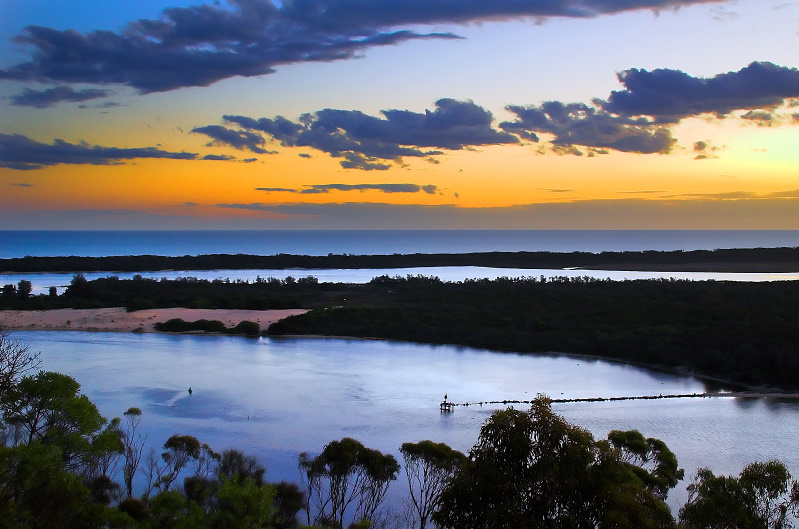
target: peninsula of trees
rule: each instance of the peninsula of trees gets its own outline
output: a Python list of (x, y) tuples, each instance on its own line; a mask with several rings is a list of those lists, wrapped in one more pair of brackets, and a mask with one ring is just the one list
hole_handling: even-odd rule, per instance
[[(799, 281), (753, 283), (743, 282), (663, 280), (612, 281), (589, 278), (531, 277), (445, 282), (431, 276), (377, 277), (367, 284), (321, 283), (314, 278), (262, 278), (252, 282), (186, 278), (171, 280), (104, 278), (90, 281), (77, 274), (63, 294), (31, 296), (27, 289), (4, 288), (0, 300), (0, 309), (38, 310), (60, 308), (126, 307), (131, 310), (174, 307), (260, 310), (304, 307), (310, 312), (282, 320), (265, 331), (271, 335), (320, 335), (381, 338), (430, 343), (453, 344), (519, 352), (551, 352), (580, 354), (663, 367), (747, 385), (799, 389)], [(165, 330), (186, 330), (172, 322)]]
[(476, 253), (368, 255), (336, 254), (317, 256), (282, 254), (272, 255), (218, 254), (174, 257), (149, 255), (93, 257), (67, 256), (0, 259), (0, 272), (79, 272), (112, 271), (126, 272), (172, 270), (277, 269), (366, 269), (457, 266), (479, 266), (505, 268), (542, 268), (546, 269), (575, 268), (617, 270), (671, 271), (776, 272), (799, 272), (799, 247), (780, 248), (728, 249), (683, 251), (572, 252), (568, 253), (544, 252), (498, 252)]

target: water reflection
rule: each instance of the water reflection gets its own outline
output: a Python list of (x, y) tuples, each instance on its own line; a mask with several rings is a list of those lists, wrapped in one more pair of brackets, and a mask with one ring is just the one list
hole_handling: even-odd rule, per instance
[[(297, 480), (296, 458), (300, 451), (319, 452), (327, 442), (350, 435), (368, 446), (397, 455), (402, 442), (430, 439), (466, 452), (475, 442), (482, 423), (499, 405), (459, 407), (451, 414), (440, 414), (438, 404), (446, 392), (453, 402), (528, 400), (543, 392), (555, 398), (573, 398), (702, 393), (706, 386), (697, 379), (598, 360), (565, 356), (497, 353), (467, 348), (362, 340), (291, 338), (249, 340), (228, 336), (154, 335), (36, 331), (13, 334), (42, 354), (44, 368), (73, 375), (106, 417), (119, 416), (132, 405), (144, 410), (142, 427), (149, 436), (149, 446), (157, 448), (173, 433), (193, 435), (218, 451), (236, 446), (256, 455), (267, 465), (269, 479)], [(718, 473), (737, 473), (752, 460), (777, 458), (783, 460), (794, 473), (799, 472), (795, 433), (799, 428), (798, 402), (766, 399), (693, 398), (554, 404), (555, 411), (604, 438), (611, 429), (639, 429), (644, 435), (660, 438), (675, 452), (688, 478), (704, 465)], [(685, 501), (687, 480), (670, 496), (673, 507)], [(392, 494), (403, 495), (405, 485), (400, 479)]]

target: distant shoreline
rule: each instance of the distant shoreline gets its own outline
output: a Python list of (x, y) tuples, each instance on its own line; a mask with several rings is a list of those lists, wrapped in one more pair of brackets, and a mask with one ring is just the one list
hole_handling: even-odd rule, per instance
[(67, 256), (53, 257), (31, 257), (0, 259), (1, 273), (69, 272), (147, 272), (171, 270), (304, 269), (377, 269), (464, 266), (478, 266), (498, 268), (543, 269), (574, 269), (623, 271), (766, 273), (786, 273), (799, 272), (799, 247), (680, 251), (634, 251), (593, 253), (589, 252), (496, 252), (371, 255), (332, 254), (324, 256), (281, 254), (273, 255), (216, 254), (175, 257), (152, 255), (139, 255), (96, 257)]

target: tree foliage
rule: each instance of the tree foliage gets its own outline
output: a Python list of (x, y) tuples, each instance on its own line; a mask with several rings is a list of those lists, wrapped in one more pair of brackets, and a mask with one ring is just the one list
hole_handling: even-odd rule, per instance
[(16, 340), (12, 339), (9, 332), (0, 328), (0, 401), (15, 387), (21, 377), (39, 369), (40, 365), (39, 353), (30, 353), (28, 346)]
[[(378, 508), (385, 496), (390, 482), (396, 480), (400, 467), (393, 455), (383, 454), (377, 450), (368, 448), (355, 439), (346, 437), (338, 441), (333, 441), (327, 444), (321, 454), (313, 458), (304, 451), (299, 457), (299, 467), (304, 475), (309, 502), (313, 502), (316, 513), (315, 522), (323, 521), (334, 524), (338, 528), (345, 527), (344, 521), (349, 512), (353, 522), (373, 521)], [(308, 504), (309, 521), (312, 508)]]
[(419, 522), (420, 529), (425, 529), (432, 514), (438, 507), (442, 490), (447, 482), (466, 461), (465, 455), (443, 443), (438, 443), (428, 440), (424, 440), (417, 443), (403, 443), (400, 449), (405, 465), (405, 470), (409, 486), (410, 499)]
[(441, 528), (512, 528), (525, 527), (592, 528), (621, 527), (658, 528), (675, 526), (669, 509), (656, 489), (649, 485), (640, 476), (645, 470), (636, 465), (608, 440), (596, 441), (588, 431), (570, 424), (552, 411), (549, 399), (539, 395), (528, 412), (510, 409), (495, 412), (482, 427), (478, 442), (470, 451), (468, 463), (459, 468), (442, 493), (438, 511), (433, 514), (433, 520)]
[(778, 461), (753, 462), (746, 466), (738, 476), (716, 476), (707, 468), (700, 469), (694, 481), (688, 486), (689, 496), (688, 502), (680, 509), (679, 518), (684, 529), (720, 529), (732, 527), (759, 529), (788, 529), (795, 526), (799, 512), (799, 485), (791, 476), (784, 464)]

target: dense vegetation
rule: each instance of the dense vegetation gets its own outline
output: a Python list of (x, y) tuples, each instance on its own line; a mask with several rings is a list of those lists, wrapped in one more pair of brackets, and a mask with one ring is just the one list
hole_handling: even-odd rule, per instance
[(441, 529), (501, 529), (535, 527), (608, 529), (622, 527), (683, 529), (746, 527), (785, 529), (792, 527), (799, 513), (799, 485), (780, 461), (750, 463), (738, 476), (716, 476), (708, 469), (700, 469), (688, 488), (690, 495), (676, 520), (664, 500), (685, 476), (674, 454), (659, 439), (647, 438), (637, 431), (612, 431), (602, 440), (552, 412), (549, 398), (538, 395), (528, 412), (510, 408), (494, 412), (482, 427), (477, 442), (467, 455), (430, 440), (400, 446), (410, 498), (405, 514), (382, 505), (391, 482), (396, 481), (402, 467), (394, 456), (367, 447), (351, 437), (329, 442), (317, 456), (302, 452), (298, 459), (302, 487), (290, 482), (268, 483), (265, 469), (254, 457), (234, 448), (218, 453), (191, 435), (171, 435), (158, 450), (146, 447), (142, 410), (130, 407), (121, 417), (107, 421), (70, 376), (39, 370), (39, 358), (0, 330), (0, 526), (11, 529), (33, 528), (226, 529), (231, 528), (300, 529), (299, 515), (304, 509), (308, 527), (338, 529), (424, 529), (431, 522)]
[(368, 255), (332, 254), (325, 256), (314, 256), (283, 254), (273, 255), (218, 254), (174, 257), (149, 255), (94, 257), (67, 256), (47, 257), (31, 257), (0, 259), (0, 272), (60, 272), (190, 270), (257, 269), (288, 269), (292, 268), (319, 269), (396, 268), (442, 266), (481, 266), (511, 268), (556, 268), (579, 267), (600, 269), (661, 270), (686, 270), (703, 271), (710, 267), (730, 271), (799, 271), (799, 248), (758, 248), (753, 249), (731, 249), (680, 251), (603, 252), (599, 253), (581, 252), (562, 253), (550, 252), (488, 252), (484, 253)]
[(243, 321), (231, 328), (226, 327), (223, 322), (216, 320), (209, 320), (203, 319), (187, 322), (179, 318), (175, 318), (162, 322), (158, 322), (154, 324), (155, 331), (164, 332), (193, 332), (197, 331), (211, 333), (234, 334), (242, 334), (257, 337), (260, 333), (260, 327), (258, 323), (249, 321)]
[(290, 276), (282, 280), (271, 278), (258, 278), (255, 282), (198, 279), (190, 277), (171, 280), (162, 280), (143, 278), (138, 275), (129, 280), (122, 280), (114, 276), (87, 281), (82, 274), (76, 274), (63, 294), (31, 296), (29, 290), (24, 295), (16, 285), (8, 284), (0, 289), (0, 309), (41, 310), (61, 308), (84, 308), (125, 307), (130, 311), (154, 308), (186, 307), (191, 308), (263, 310), (322, 306), (330, 300), (334, 300), (338, 292), (350, 290), (350, 285), (320, 284), (313, 276), (295, 279)]
[(280, 321), (269, 328), (269, 334), (320, 334), (363, 337), (377, 337), (433, 343), (457, 344), (523, 352), (567, 352), (684, 369), (745, 384), (799, 388), (799, 301), (799, 282), (754, 283), (653, 280), (614, 282), (589, 279), (539, 278), (481, 280), (450, 283), (423, 277), (391, 278), (382, 276), (363, 288), (373, 295), (359, 302), (350, 297), (346, 305), (327, 310), (316, 310)]
[[(263, 309), (282, 308), (309, 308), (313, 311), (274, 323), (267, 331), (271, 335), (306, 334), (384, 338), (432, 343), (455, 344), (522, 352), (566, 352), (682, 369), (747, 385), (760, 385), (796, 389), (799, 383), (799, 281), (757, 283), (709, 281), (641, 280), (617, 282), (587, 278), (526, 278), (443, 282), (431, 276), (379, 277), (366, 284), (319, 283), (315, 278), (260, 279), (254, 282), (185, 279), (169, 280), (105, 278), (89, 281), (77, 274), (63, 295), (31, 296), (29, 284), (7, 285), (0, 295), (0, 309), (90, 308), (124, 306), (131, 310), (166, 307)], [(219, 333), (226, 330), (173, 322), (163, 329), (181, 332), (198, 329)]]

